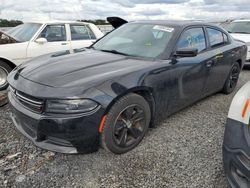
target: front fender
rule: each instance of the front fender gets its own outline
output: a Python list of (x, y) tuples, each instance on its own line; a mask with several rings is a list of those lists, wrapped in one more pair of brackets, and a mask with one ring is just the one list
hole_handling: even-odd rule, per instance
[[(250, 114), (250, 105), (249, 103), (247, 107), (246, 105), (247, 102), (250, 98), (250, 81), (242, 87), (237, 93), (234, 97), (232, 102), (230, 108), (228, 116), (229, 118), (234, 120), (239, 121), (245, 124), (249, 124)], [(245, 111), (244, 115), (243, 117), (243, 111)]]
[(7, 61), (11, 62), (17, 66), (25, 61), (27, 61), (28, 60), (26, 54), (27, 49), (29, 42), (22, 42), (18, 43), (6, 44), (0, 45), (0, 58), (7, 60)]
[(106, 113), (112, 106), (112, 105), (122, 97), (129, 93), (131, 93), (146, 92), (151, 94), (154, 99), (153, 90), (154, 89), (147, 86), (132, 84), (127, 82), (126, 84), (113, 81), (108, 81), (110, 82), (107, 82), (101, 86), (100, 85), (97, 89), (101, 91), (107, 95), (104, 96), (106, 96), (105, 100), (102, 101), (103, 102), (105, 101), (105, 103), (102, 103), (103, 107), (106, 108)]
[(0, 60), (2, 60), (2, 61), (10, 63), (12, 67), (15, 67), (20, 64), (19, 62), (11, 59), (7, 57), (3, 56), (0, 55)]

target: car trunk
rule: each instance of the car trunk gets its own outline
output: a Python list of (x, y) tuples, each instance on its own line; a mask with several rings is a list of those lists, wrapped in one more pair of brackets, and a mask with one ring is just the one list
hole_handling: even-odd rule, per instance
[(129, 23), (127, 21), (121, 18), (117, 17), (107, 17), (107, 20), (115, 29), (123, 25), (124, 24)]

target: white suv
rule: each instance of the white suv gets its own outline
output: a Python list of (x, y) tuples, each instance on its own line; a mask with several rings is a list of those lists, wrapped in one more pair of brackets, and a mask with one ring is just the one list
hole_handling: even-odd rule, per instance
[(243, 41), (247, 44), (248, 48), (247, 57), (245, 65), (250, 65), (250, 20), (246, 20), (242, 19), (244, 20), (235, 20), (225, 25), (224, 28), (231, 34), (233, 38)]
[(60, 51), (71, 50), (90, 46), (92, 43), (103, 36), (103, 33), (94, 24), (82, 22), (65, 22), (52, 21), (48, 22), (31, 22), (20, 25), (11, 29), (6, 32), (0, 32), (0, 90), (6, 89), (8, 85), (6, 79), (9, 72), (18, 65), (25, 61), (38, 56), (49, 53)]

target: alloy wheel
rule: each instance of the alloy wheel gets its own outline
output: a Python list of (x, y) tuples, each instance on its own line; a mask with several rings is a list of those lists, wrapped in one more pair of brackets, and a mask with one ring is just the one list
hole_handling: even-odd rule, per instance
[(145, 127), (146, 121), (145, 117), (145, 113), (142, 108), (138, 105), (134, 104), (134, 105), (129, 106), (122, 111), (118, 116), (116, 120), (113, 133), (113, 137), (116, 144), (121, 147), (125, 148), (137, 143), (138, 139), (140, 139), (143, 135), (143, 134)]
[(230, 89), (234, 89), (237, 84), (240, 72), (239, 68), (237, 67), (239, 66), (233, 66), (232, 70), (231, 71), (230, 77), (229, 86)]

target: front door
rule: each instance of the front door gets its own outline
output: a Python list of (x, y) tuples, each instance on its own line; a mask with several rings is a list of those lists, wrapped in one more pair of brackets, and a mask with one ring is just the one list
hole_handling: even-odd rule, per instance
[(42, 38), (44, 38), (48, 41), (44, 43), (39, 43), (35, 41), (31, 41), (27, 49), (27, 56), (28, 58), (32, 58), (45, 54), (61, 51), (70, 50), (70, 42), (68, 38), (67, 37), (65, 24), (55, 24), (51, 25), (47, 25), (42, 31), (37, 38), (37, 39)]
[(198, 55), (194, 57), (178, 57), (172, 61), (176, 61), (175, 64), (171, 67), (175, 75), (173, 82), (171, 86), (171, 93), (168, 111), (174, 112), (188, 105), (189, 105), (198, 100), (202, 97), (205, 86), (205, 83), (207, 79), (208, 74), (207, 65), (209, 58), (206, 52), (207, 48), (204, 29), (201, 27), (196, 27), (192, 28), (189, 28), (184, 31), (178, 41), (176, 49), (187, 48), (194, 48), (198, 49)]

